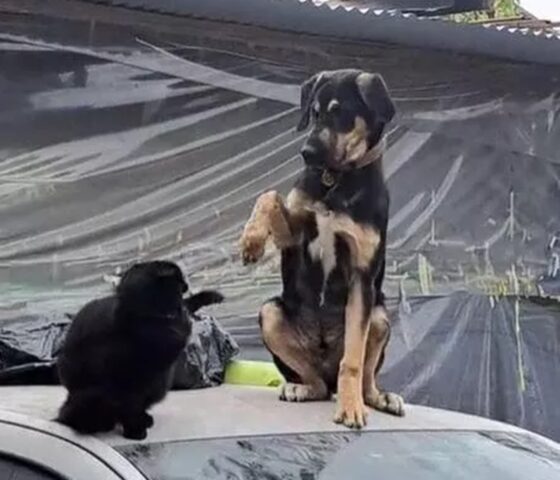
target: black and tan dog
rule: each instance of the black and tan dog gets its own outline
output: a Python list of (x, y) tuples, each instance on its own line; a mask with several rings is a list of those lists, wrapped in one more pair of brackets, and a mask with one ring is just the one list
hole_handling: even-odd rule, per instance
[(268, 301), (261, 307), (260, 320), (263, 339), (287, 382), (281, 391), (281, 399), (289, 401), (306, 401), (327, 399), (337, 391), (338, 403), (334, 421), (359, 429), (366, 421), (366, 405), (396, 415), (404, 415), (401, 396), (379, 390), (375, 377), (381, 366), (390, 332), (382, 290), (384, 274), (386, 233), (388, 221), (389, 195), (383, 176), (381, 161), (384, 145), (384, 128), (394, 115), (395, 110), (384, 82), (378, 75), (352, 69), (318, 73), (303, 84), (301, 96), (302, 117), (297, 130), (306, 129), (312, 119), (313, 127), (301, 151), (306, 167), (285, 201), (276, 191), (268, 192), (259, 197), (240, 241), (242, 256), (246, 263), (256, 262), (262, 256), (269, 237), (281, 251), (283, 291), (281, 296)]

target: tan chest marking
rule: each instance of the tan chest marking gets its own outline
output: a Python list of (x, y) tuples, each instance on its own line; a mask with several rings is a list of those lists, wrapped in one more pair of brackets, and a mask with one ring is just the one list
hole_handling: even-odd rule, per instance
[(325, 211), (324, 206), (320, 205), (315, 214), (318, 235), (309, 245), (308, 250), (312, 259), (321, 262), (323, 273), (323, 283), (321, 291), (321, 304), (323, 304), (326, 286), (330, 275), (336, 266), (336, 235), (342, 237), (349, 247), (352, 265), (355, 270), (367, 270), (379, 247), (380, 239), (378, 231), (370, 227), (358, 224), (346, 215)]
[(360, 225), (344, 214), (331, 214), (327, 217), (328, 229), (334, 233), (341, 236), (349, 247), (352, 265), (356, 269), (364, 270), (368, 268), (376, 253), (379, 247), (380, 241), (380, 236), (378, 231), (372, 227)]
[(287, 208), (293, 218), (298, 218), (302, 219), (309, 215), (314, 215), (317, 223), (318, 235), (309, 245), (309, 253), (314, 260), (321, 260), (325, 277), (329, 275), (336, 265), (335, 236), (340, 235), (349, 246), (353, 268), (364, 269), (368, 268), (379, 247), (380, 241), (380, 234), (375, 228), (359, 224), (352, 220), (348, 215), (335, 213), (327, 210), (325, 205), (320, 202), (313, 202), (304, 192), (294, 188), (287, 197)]
[(335, 226), (331, 220), (330, 215), (325, 215), (317, 212), (316, 217), (316, 221), (318, 233), (317, 237), (309, 244), (308, 250), (312, 259), (321, 262), (324, 276), (323, 287), (323, 291), (330, 274), (336, 265), (336, 251), (335, 238), (336, 232), (334, 228)]
[(367, 269), (377, 252), (381, 240), (378, 230), (372, 227), (359, 224), (354, 221), (347, 215), (342, 214), (340, 215), (335, 215), (332, 221), (334, 225), (332, 228), (344, 239), (349, 248), (353, 267), (357, 269), (363, 270)]

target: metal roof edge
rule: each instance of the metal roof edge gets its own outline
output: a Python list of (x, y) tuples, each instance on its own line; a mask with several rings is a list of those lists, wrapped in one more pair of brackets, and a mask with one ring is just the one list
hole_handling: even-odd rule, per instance
[(331, 4), (314, 0), (245, 0), (233, 2), (229, 0), (157, 0), (107, 0), (80, 0), (87, 2), (178, 15), (249, 25), (299, 33), (343, 38), (349, 40), (368, 41), (397, 44), (420, 48), (428, 48), (468, 54), (484, 55), (516, 61), (560, 65), (560, 39), (556, 34), (543, 31), (536, 31), (526, 28), (514, 28), (505, 26), (464, 24), (394, 11)]

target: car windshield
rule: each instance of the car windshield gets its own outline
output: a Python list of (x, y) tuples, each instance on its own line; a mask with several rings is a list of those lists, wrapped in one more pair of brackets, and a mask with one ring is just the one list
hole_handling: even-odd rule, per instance
[(162, 443), (137, 444), (118, 447), (119, 451), (132, 462), (151, 480), (225, 479), (308, 480), (318, 479), (325, 480), (369, 480), (375, 478), (405, 479), (412, 475), (413, 480), (471, 480), (475, 479), (510, 480), (516, 479), (549, 480), (560, 477), (560, 454), (545, 443), (526, 434), (489, 432), (426, 431), (416, 432), (392, 431), (386, 432), (343, 433), (317, 433), (227, 438), (223, 439), (181, 441)]

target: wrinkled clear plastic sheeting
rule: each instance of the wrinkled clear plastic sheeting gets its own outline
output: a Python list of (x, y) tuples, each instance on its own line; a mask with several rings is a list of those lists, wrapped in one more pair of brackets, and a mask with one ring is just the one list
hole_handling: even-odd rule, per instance
[(27, 15), (21, 22), (0, 18), (0, 341), (2, 369), (51, 360), (65, 312), (76, 312), (86, 301), (109, 292), (102, 276), (142, 259), (161, 257), (176, 260), (189, 275), (193, 290), (216, 287), (228, 297), (225, 303), (208, 310), (240, 344), (245, 358), (269, 358), (262, 346), (255, 315), (262, 301), (280, 292), (278, 255), (272, 249), (257, 267), (243, 267), (238, 259), (237, 240), (257, 196), (270, 188), (286, 193), (303, 166), (298, 154), (303, 135), (295, 132), (301, 80), (321, 69), (357, 67), (383, 73), (400, 112), (389, 130), (384, 166), (392, 197), (385, 291), (395, 302), (391, 309), (396, 326), (384, 372), (385, 385), (405, 394), (407, 400), (482, 414), (512, 422), (560, 438), (560, 422), (556, 407), (559, 348), (558, 303), (536, 299), (539, 279), (556, 282), (554, 237), (560, 232), (559, 75), (553, 68), (384, 45), (361, 44), (278, 32), (270, 33), (189, 19), (146, 16), (135, 26), (111, 25), (111, 18), (79, 21)]

